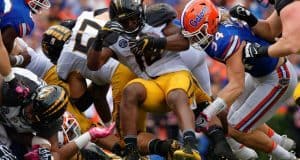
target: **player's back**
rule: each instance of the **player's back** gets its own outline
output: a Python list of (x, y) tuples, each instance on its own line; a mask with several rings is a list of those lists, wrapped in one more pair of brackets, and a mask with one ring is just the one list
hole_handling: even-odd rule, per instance
[(97, 84), (105, 83), (109, 82), (111, 77), (119, 63), (119, 62), (111, 58), (107, 62), (102, 68), (96, 76), (94, 72), (90, 71), (87, 67), (87, 53), (89, 48), (92, 44), (96, 37), (100, 28), (108, 21), (102, 18), (100, 19), (96, 17), (101, 17), (102, 14), (105, 14), (105, 12), (98, 12), (102, 10), (97, 10), (92, 12), (85, 11), (77, 18), (76, 23), (72, 30), (72, 34), (68, 42), (64, 46), (60, 56), (57, 62), (57, 70), (60, 77), (65, 80), (67, 79), (69, 73), (75, 70), (80, 72), (85, 78), (97, 80)]
[[(235, 53), (240, 46), (242, 41), (254, 42), (264, 46), (269, 45), (269, 43), (262, 39), (254, 35), (248, 27), (242, 23), (230, 19), (223, 21), (219, 24), (218, 28), (218, 32), (216, 33), (213, 41), (205, 50), (211, 57), (223, 63), (233, 54)], [(272, 72), (275, 68), (279, 58), (263, 57), (261, 58), (256, 58), (250, 59), (245, 62), (244, 61), (245, 71), (256, 77), (260, 77), (268, 74)]]
[(4, 14), (1, 17), (0, 26), (0, 30), (9, 26), (14, 28), (18, 35), (18, 36), (22, 37), (26, 35), (30, 34), (34, 27), (34, 23), (31, 17), (31, 13), (30, 9), (27, 5), (25, 1), (26, 0), (9, 0), (11, 1), (6, 0), (2, 0), (1, 5), (0, 7), (4, 9), (3, 10)]

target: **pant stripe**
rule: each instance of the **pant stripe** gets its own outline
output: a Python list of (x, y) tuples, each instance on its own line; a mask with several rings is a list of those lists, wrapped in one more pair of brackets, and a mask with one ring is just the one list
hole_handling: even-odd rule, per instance
[[(266, 112), (270, 110), (273, 106), (280, 98), (285, 92), (287, 90), (288, 86), (283, 87), (279, 84), (280, 85), (275, 86), (271, 91), (252, 111), (239, 123), (237, 125), (235, 128), (243, 132), (247, 132), (261, 117), (265, 115)], [(287, 67), (286, 68), (286, 64), (277, 69), (278, 78), (279, 80), (283, 77), (287, 79), (290, 78), (290, 74)]]

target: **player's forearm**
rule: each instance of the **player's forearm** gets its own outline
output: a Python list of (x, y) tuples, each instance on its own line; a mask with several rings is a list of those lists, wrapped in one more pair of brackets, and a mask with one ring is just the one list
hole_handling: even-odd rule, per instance
[(272, 29), (268, 22), (264, 20), (260, 20), (253, 28), (252, 26), (252, 31), (258, 36), (264, 39), (270, 41), (268, 42), (272, 42), (274, 41), (276, 36), (278, 35), (274, 33), (273, 34)]
[(218, 97), (222, 98), (226, 103), (228, 107), (229, 106), (240, 96), (243, 91), (244, 88), (243, 83), (233, 83), (235, 82), (231, 83), (230, 82), (218, 93)]
[(252, 28), (255, 34), (265, 39), (270, 41), (274, 41), (275, 37), (278, 37), (282, 31), (282, 26), (280, 18), (275, 11), (265, 20), (259, 20), (257, 24), (253, 27)]
[(69, 143), (65, 145), (60, 148), (55, 152), (52, 153), (52, 156), (53, 154), (55, 160), (61, 160), (70, 159), (76, 154), (79, 152), (79, 148), (77, 146), (74, 142), (69, 142)]
[(188, 49), (190, 45), (188, 39), (184, 38), (180, 33), (176, 34), (175, 34), (167, 37), (167, 43), (165, 48), (166, 50), (175, 51), (181, 51), (186, 50)]
[(1, 38), (0, 41), (1, 41), (0, 48), (0, 73), (1, 75), (6, 76), (11, 72), (11, 67), (9, 59), (8, 54), (4, 45), (3, 44)]
[(277, 42), (272, 45), (271, 44), (268, 48), (268, 55), (271, 57), (281, 57), (300, 52), (300, 46), (298, 45), (296, 45), (292, 42), (291, 42), (285, 38), (279, 38)]

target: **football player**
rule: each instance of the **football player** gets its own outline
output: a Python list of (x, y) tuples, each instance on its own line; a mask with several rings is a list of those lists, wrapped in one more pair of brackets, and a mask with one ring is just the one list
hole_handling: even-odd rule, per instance
[[(190, 42), (195, 48), (204, 49), (208, 55), (226, 65), (229, 82), (218, 94), (218, 96), (202, 113), (198, 120), (204, 121), (209, 120), (211, 116), (216, 114), (230, 106), (228, 116), (228, 123), (232, 128), (229, 133), (233, 138), (252, 148), (261, 150), (271, 154), (276, 158), (281, 159), (296, 159), (296, 157), (279, 145), (266, 134), (259, 129), (266, 121), (270, 119), (280, 105), (291, 96), (297, 80), (296, 74), (288, 60), (284, 58), (274, 58), (266, 57), (249, 59), (245, 60), (242, 53), (244, 45), (243, 41), (255, 43), (266, 46), (270, 44), (264, 40), (253, 35), (250, 29), (245, 25), (229, 18), (230, 16), (223, 10), (218, 10), (210, 0), (193, 0), (186, 5), (181, 18), (181, 22), (183, 29), (183, 33), (185, 37), (189, 38)], [(250, 140), (242, 136), (245, 133)], [(257, 140), (263, 145), (258, 145), (259, 142), (251, 143)]]
[[(202, 87), (205, 92), (211, 95), (210, 83), (210, 79), (207, 65), (206, 60), (206, 56), (205, 51), (200, 51), (204, 53), (199, 53), (199, 51), (191, 46), (188, 50), (180, 53), (181, 58), (187, 66), (192, 72), (195, 77), (199, 82), (200, 86)], [(160, 26), (166, 23), (173, 23), (180, 26), (180, 21), (176, 19), (177, 13), (175, 9), (171, 6), (165, 3), (159, 3), (148, 6), (145, 14), (147, 23), (154, 26)], [(254, 159), (258, 157), (257, 153), (253, 150), (247, 147), (240, 144), (232, 139), (230, 138), (229, 143), (235, 154), (237, 158), (242, 159)], [(215, 142), (214, 138), (216, 138), (211, 135), (207, 135), (212, 139), (214, 143), (221, 143), (219, 142)], [(215, 145), (214, 148), (218, 148)], [(226, 117), (224, 120), (227, 121)], [(202, 109), (206, 107), (205, 105)], [(206, 133), (211, 133), (210, 131)], [(215, 149), (216, 151), (219, 149)]]
[[(109, 128), (101, 128), (95, 127), (86, 132), (82, 135), (78, 137), (73, 141), (59, 148), (58, 147), (57, 135), (62, 123), (62, 115), (64, 114), (68, 100), (68, 96), (64, 89), (55, 85), (48, 85), (31, 72), (25, 69), (19, 68), (14, 68), (15, 75), (24, 75), (22, 80), (29, 84), (31, 101), (21, 106), (9, 106), (3, 105), (5, 101), (13, 98), (4, 94), (1, 94), (1, 110), (6, 112), (1, 112), (1, 124), (5, 127), (8, 132), (8, 137), (13, 141), (27, 143), (25, 144), (47, 145), (52, 152), (56, 152), (53, 155), (55, 159), (68, 159), (85, 146), (92, 140), (94, 141), (98, 138), (102, 138), (111, 134), (114, 124)], [(8, 89), (8, 85), (1, 80), (1, 93), (3, 93)], [(35, 153), (41, 154), (37, 156), (51, 156), (51, 154), (42, 154), (45, 152), (40, 152), (41, 148), (35, 148), (34, 154)], [(38, 137), (33, 136), (34, 131)], [(15, 136), (21, 134), (23, 136)]]
[[(83, 12), (81, 16), (77, 19), (75, 28), (73, 25), (67, 25), (67, 22), (62, 22), (61, 25), (66, 26), (72, 26), (67, 28), (72, 29), (72, 37), (68, 43), (63, 47), (65, 41), (58, 37), (64, 37), (69, 34), (61, 34), (66, 32), (66, 28), (59, 26), (54, 26), (49, 28), (45, 33), (42, 40), (43, 50), (46, 55), (55, 63), (61, 65), (60, 74), (63, 74), (63, 76), (67, 76), (66, 80), (69, 81), (72, 77), (73, 74), (87, 78), (98, 84), (111, 83), (113, 95), (114, 107), (113, 119), (119, 124), (118, 107), (121, 97), (121, 92), (126, 83), (135, 78), (135, 74), (134, 74), (126, 67), (113, 59), (107, 66), (98, 71), (94, 72), (91, 71), (86, 68), (86, 58), (83, 54), (83, 52), (75, 51), (71, 52), (72, 48), (71, 46), (75, 44), (80, 43), (81, 39), (75, 38), (78, 34), (85, 33), (85, 35), (89, 35), (92, 37), (85, 37), (87, 41), (87, 39), (93, 40), (93, 35), (94, 33), (86, 31), (82, 32), (78, 30), (78, 26), (85, 25), (82, 22), (90, 21), (90, 26), (92, 22), (97, 23), (101, 22), (102, 18), (99, 20), (95, 17), (93, 12)], [(104, 139), (100, 142), (99, 140), (99, 145), (103, 146), (104, 145), (110, 150), (120, 155), (121, 146), (119, 144), (119, 138), (109, 139), (114, 137), (110, 136), (106, 142)], [(160, 146), (164, 146), (163, 156), (166, 156), (174, 148), (178, 147), (178, 145), (173, 145), (178, 142), (170, 140), (165, 141), (161, 141), (155, 140)], [(150, 137), (151, 139), (155, 139), (155, 136), (145, 133), (140, 135), (140, 137)], [(70, 63), (68, 57), (72, 56), (75, 63)], [(146, 149), (148, 145), (147, 141), (143, 144)], [(102, 16), (95, 16), (100, 18)], [(62, 53), (59, 52), (63, 49)], [(102, 14), (100, 11), (98, 14)]]
[[(8, 94), (19, 99), (17, 102), (20, 103), (26, 103), (27, 98), (28, 92), (28, 88), (24, 82), (20, 82), (11, 70), (11, 66), (8, 60), (8, 53), (10, 53), (13, 47), (14, 40), (17, 36), (22, 37), (29, 34), (33, 29), (34, 24), (31, 17), (31, 13), (35, 13), (39, 12), (43, 8), (49, 8), (50, 4), (48, 0), (5, 0), (0, 2), (1, 10), (1, 17), (0, 28), (1, 32), (0, 36), (1, 58), (1, 64), (0, 68), (1, 68), (0, 72), (4, 77), (4, 81), (9, 84), (10, 88), (11, 88)], [(21, 55), (17, 57), (11, 57), (16, 65), (24, 60), (24, 59)], [(11, 102), (12, 105), (14, 102)]]
[[(294, 34), (293, 30), (297, 31), (297, 27), (300, 25), (291, 24), (292, 28), (286, 27), (288, 23), (293, 23), (298, 22), (293, 20), (293, 16), (283, 16), (285, 20), (281, 23), (282, 16), (279, 16), (279, 11), (283, 8), (287, 5), (291, 3), (291, 5), (283, 12), (290, 12), (288, 8), (293, 7), (300, 4), (297, 2), (292, 3), (294, 1), (286, 1), (286, 3), (280, 3), (284, 1), (277, 1), (275, 7), (281, 6), (282, 8), (277, 8), (278, 11), (273, 13), (268, 19), (264, 20), (259, 20), (246, 8), (240, 5), (235, 6), (230, 10), (230, 14), (234, 17), (244, 21), (250, 26), (254, 33), (265, 38), (271, 39), (269, 40), (274, 42), (274, 38), (278, 36), (282, 33), (282, 37), (274, 44), (270, 46), (251, 45), (249, 42), (244, 50), (247, 51), (249, 58), (258, 56), (268, 56), (275, 57), (284, 56), (295, 53), (300, 50), (298, 49), (299, 45), (293, 43), (299, 43), (293, 39), (297, 39), (298, 34)], [(300, 82), (297, 86), (294, 92), (293, 97), (297, 105), (300, 105)], [(265, 30), (271, 30), (271, 33), (266, 34)], [(293, 10), (291, 14), (297, 15)]]
[[(179, 32), (167, 38), (165, 36), (168, 31), (169, 26), (165, 25), (158, 27), (152, 27), (144, 22), (144, 16), (143, 5), (141, 1), (125, 0), (126, 1), (115, 0), (110, 3), (109, 11), (111, 21), (106, 24), (98, 34), (94, 43), (88, 54), (88, 68), (95, 70), (101, 68), (111, 56), (116, 55), (121, 63), (129, 67), (139, 78), (133, 80), (128, 83), (124, 89), (120, 108), (121, 128), (126, 146), (125, 151), (126, 155), (126, 159), (134, 160), (140, 158), (137, 147), (137, 138), (138, 132), (145, 131), (145, 117), (147, 112), (164, 112), (174, 110), (180, 122), (179, 124), (183, 132), (184, 142), (184, 149), (175, 151), (173, 158), (186, 157), (197, 159), (201, 159), (196, 150), (196, 140), (194, 130), (194, 117), (191, 108), (195, 100), (194, 93), (196, 92), (201, 93), (203, 100), (209, 101), (209, 97), (198, 87), (189, 71), (182, 61), (176, 51), (186, 50), (189, 46), (188, 42), (181, 36)], [(159, 143), (150, 140), (148, 153), (161, 154), (161, 150), (157, 150), (155, 146)], [(172, 37), (181, 37), (183, 41), (179, 42), (174, 42), (179, 45), (173, 48), (168, 48), (168, 43), (174, 43)]]

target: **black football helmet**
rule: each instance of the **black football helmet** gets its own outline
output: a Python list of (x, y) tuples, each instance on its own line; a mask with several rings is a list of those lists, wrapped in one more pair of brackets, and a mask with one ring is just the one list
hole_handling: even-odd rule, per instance
[[(116, 21), (121, 24), (123, 28), (125, 33), (130, 34), (136, 34), (143, 28), (144, 24), (144, 17), (143, 0), (111, 0), (109, 8), (109, 14), (110, 18), (112, 21)], [(133, 26), (128, 23), (134, 21), (134, 25)]]
[(67, 21), (63, 21), (60, 25), (55, 25), (50, 27), (44, 32), (42, 40), (42, 49), (45, 55), (50, 59), (52, 63), (56, 64), (64, 45), (67, 42), (71, 36), (72, 32), (72, 28), (73, 28), (76, 22), (75, 20), (65, 20)]
[(45, 124), (50, 123), (56, 120), (61, 117), (64, 113), (66, 109), (69, 99), (67, 94), (63, 88), (56, 85), (49, 85), (36, 89), (36, 94), (33, 100), (32, 119), (32, 123), (41, 123)]

